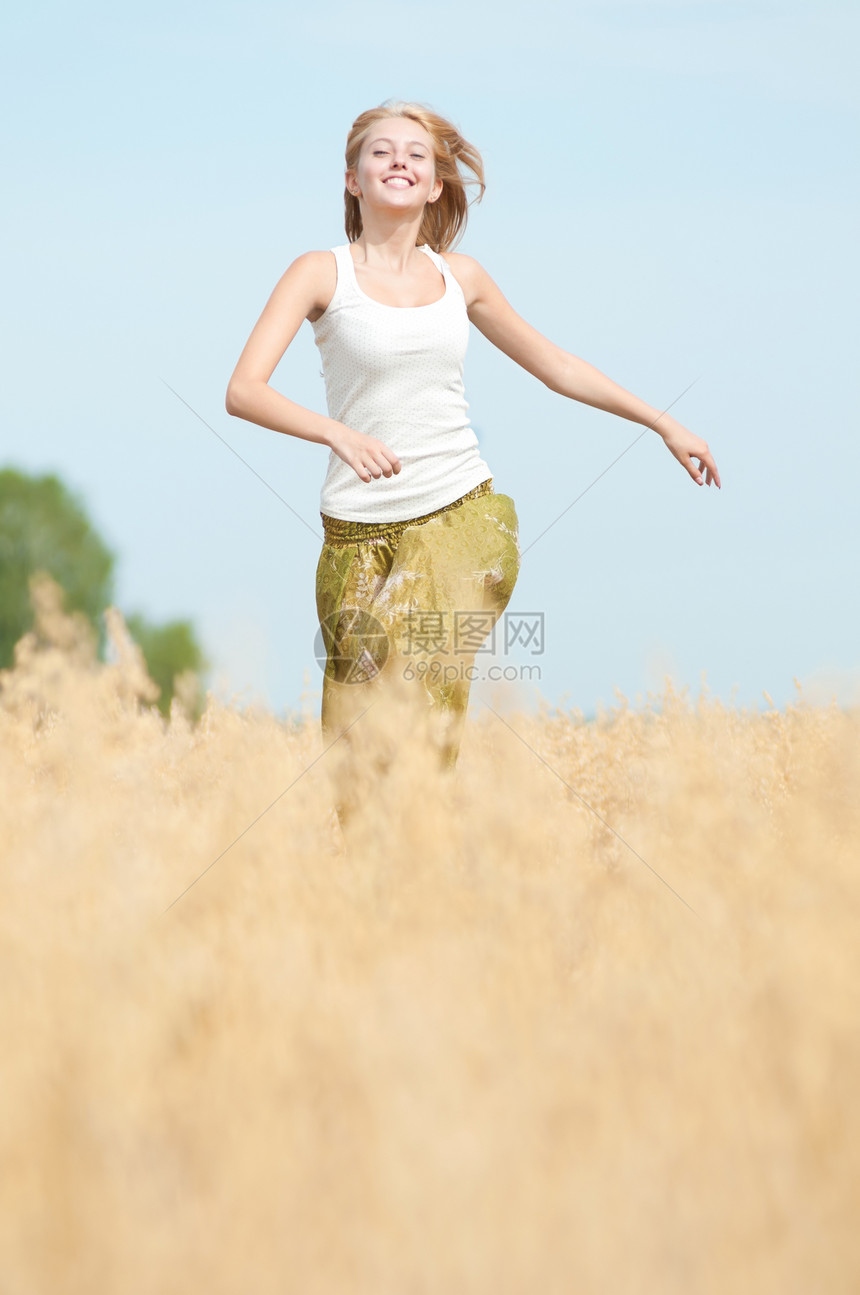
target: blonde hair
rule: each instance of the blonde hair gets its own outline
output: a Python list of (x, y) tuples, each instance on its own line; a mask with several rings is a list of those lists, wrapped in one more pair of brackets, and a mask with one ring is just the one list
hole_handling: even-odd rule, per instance
[[(345, 160), (348, 171), (356, 169), (363, 144), (373, 127), (381, 121), (393, 118), (406, 118), (416, 121), (426, 130), (432, 140), (436, 176), (444, 185), (436, 202), (426, 204), (417, 240), (439, 253), (452, 249), (465, 230), (470, 202), (466, 192), (467, 185), (478, 185), (479, 191), (471, 201), (480, 201), (485, 191), (483, 162), (479, 151), (466, 140), (452, 123), (424, 105), (388, 100), (380, 106), (367, 110), (357, 117), (348, 135)], [(363, 227), (358, 199), (345, 188), (345, 230), (350, 243), (356, 241)], [(460, 168), (466, 168), (474, 178), (467, 178)]]

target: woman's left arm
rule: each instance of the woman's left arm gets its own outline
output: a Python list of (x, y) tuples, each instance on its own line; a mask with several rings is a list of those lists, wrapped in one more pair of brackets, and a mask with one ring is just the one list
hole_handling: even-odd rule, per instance
[(704, 483), (720, 485), (719, 473), (707, 443), (692, 433), (668, 413), (659, 411), (621, 387), (589, 363), (555, 345), (518, 315), (489, 275), (472, 257), (446, 252), (445, 257), (463, 290), (470, 319), (489, 341), (552, 390), (562, 395), (654, 429), (670, 451), (699, 486)]

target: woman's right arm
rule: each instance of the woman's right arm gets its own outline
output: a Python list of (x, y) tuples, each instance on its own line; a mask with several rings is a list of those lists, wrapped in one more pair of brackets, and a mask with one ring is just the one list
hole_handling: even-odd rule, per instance
[(225, 403), (228, 413), (272, 430), (328, 446), (366, 482), (399, 473), (401, 465), (397, 457), (382, 442), (292, 401), (269, 385), (269, 379), (306, 318), (318, 318), (328, 305), (336, 287), (336, 266), (331, 252), (309, 252), (297, 258), (285, 272), (275, 287), (242, 352), (228, 384)]

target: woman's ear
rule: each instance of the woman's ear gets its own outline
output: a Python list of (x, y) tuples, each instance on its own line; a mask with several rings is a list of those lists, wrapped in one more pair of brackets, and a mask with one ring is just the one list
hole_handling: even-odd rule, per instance
[(345, 174), (345, 186), (350, 194), (356, 198), (361, 198), (361, 194), (355, 174), (352, 170), (347, 170)]
[(443, 182), (440, 180), (436, 180), (433, 189), (428, 197), (428, 203), (435, 203), (441, 195), (443, 188)]

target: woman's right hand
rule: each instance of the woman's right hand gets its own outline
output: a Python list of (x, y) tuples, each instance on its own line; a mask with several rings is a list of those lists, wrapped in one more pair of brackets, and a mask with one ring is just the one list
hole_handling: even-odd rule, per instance
[(356, 431), (344, 425), (339, 425), (337, 431), (332, 434), (329, 442), (332, 450), (346, 463), (353, 468), (363, 482), (368, 483), (373, 479), (388, 478), (399, 473), (401, 469), (400, 459), (378, 439)]

